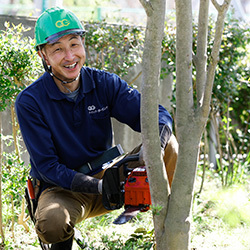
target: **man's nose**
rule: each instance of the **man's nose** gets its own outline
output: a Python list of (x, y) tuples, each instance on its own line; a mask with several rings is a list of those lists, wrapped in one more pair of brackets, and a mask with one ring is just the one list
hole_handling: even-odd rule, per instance
[(66, 51), (65, 49), (65, 59), (68, 60), (72, 60), (74, 58), (74, 54), (72, 50), (71, 49), (67, 49)]

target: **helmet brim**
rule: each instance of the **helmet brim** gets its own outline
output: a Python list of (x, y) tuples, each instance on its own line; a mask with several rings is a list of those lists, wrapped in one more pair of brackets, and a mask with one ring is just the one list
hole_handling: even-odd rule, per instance
[(56, 42), (62, 37), (69, 34), (73, 34), (78, 35), (84, 37), (85, 33), (85, 31), (80, 29), (68, 29), (70, 30), (65, 30), (57, 33), (50, 36), (45, 39), (46, 40), (48, 44), (52, 44)]

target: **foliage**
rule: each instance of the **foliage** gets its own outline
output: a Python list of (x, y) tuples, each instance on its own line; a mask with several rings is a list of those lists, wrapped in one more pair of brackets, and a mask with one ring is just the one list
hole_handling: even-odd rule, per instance
[[(244, 152), (249, 152), (250, 147), (248, 142), (250, 138), (248, 132), (250, 128), (249, 113), (250, 115), (250, 65), (249, 60), (250, 52), (250, 48), (246, 47), (250, 44), (250, 29), (247, 25), (235, 20), (227, 20), (225, 24), (225, 29), (222, 42), (220, 57), (215, 78), (212, 100), (213, 112), (219, 112), (225, 131), (225, 127), (229, 121), (230, 123), (229, 131), (233, 134), (236, 145), (239, 145), (236, 153), (244, 154)], [(225, 145), (226, 139), (225, 134), (221, 133), (221, 138)], [(228, 108), (231, 116), (227, 117)]]
[[(249, 153), (250, 127), (250, 66), (249, 62), (250, 54), (250, 29), (248, 24), (231, 18), (227, 18), (225, 25), (220, 52), (220, 59), (216, 70), (211, 105), (211, 114), (207, 129), (210, 130), (210, 123), (213, 117), (219, 122), (218, 131), (214, 131), (219, 135), (218, 143), (218, 147), (221, 147), (221, 154), (217, 155), (220, 161), (217, 162), (218, 171), (221, 176), (223, 185), (229, 185), (243, 179), (242, 174), (249, 168), (248, 151)], [(172, 72), (175, 80), (175, 27), (170, 23), (166, 25), (165, 32), (165, 36), (162, 43), (162, 49), (163, 56), (162, 60), (166, 62), (167, 66), (162, 68), (161, 77)], [(208, 64), (211, 59), (211, 53), (213, 45), (214, 30), (215, 24), (212, 18), (209, 22), (207, 48)], [(196, 53), (198, 27), (196, 23), (193, 24), (193, 52)], [(196, 68), (194, 66), (193, 71), (194, 93), (196, 93), (195, 85), (196, 81)], [(173, 107), (175, 107), (175, 87), (174, 85), (173, 98)]]
[(39, 75), (41, 67), (38, 62), (35, 50), (33, 49), (34, 41), (30, 38), (22, 37), (22, 33), (27, 30), (20, 24), (16, 26), (11, 27), (9, 23), (5, 23), (6, 31), (0, 31), (0, 82), (1, 86), (0, 91), (0, 111), (2, 111), (8, 106), (13, 103), (18, 93), (32, 82)]
[[(26, 184), (26, 179), (28, 175), (28, 173), (29, 167), (25, 166), (23, 161), (19, 161), (16, 154), (12, 151), (9, 153), (5, 152), (3, 153), (2, 168), (2, 179), (3, 189), (5, 190), (5, 194), (8, 196), (8, 195), (12, 195), (14, 199), (15, 200), (19, 202), (18, 204), (20, 205), (20, 197), (21, 199), (24, 193), (24, 187)], [(7, 147), (10, 148), (13, 146), (14, 141), (12, 136), (3, 136), (3, 140)]]
[[(226, 23), (221, 50), (221, 60), (218, 65), (212, 100), (212, 111), (216, 111), (220, 118), (220, 129), (219, 134), (223, 151), (222, 162), (218, 161), (218, 173), (222, 176), (229, 176), (229, 184), (246, 181), (246, 175), (250, 168), (250, 159), (249, 146), (249, 102), (249, 90), (249, 55), (247, 56), (247, 43), (249, 43), (249, 28), (242, 26), (237, 20), (231, 20)], [(144, 39), (144, 28), (122, 25), (112, 25), (104, 22), (100, 23), (89, 22), (86, 26), (87, 34), (86, 41), (87, 65), (112, 72), (122, 76), (126, 75), (129, 67), (141, 62), (141, 58)], [(4, 110), (6, 106), (13, 102), (17, 94), (39, 76), (42, 70), (33, 47), (34, 43), (30, 38), (23, 38), (22, 33), (25, 29), (20, 25), (11, 27), (6, 23), (6, 31), (0, 32), (0, 79), (1, 83), (0, 94), (0, 111)], [(99, 249), (149, 249), (153, 247), (154, 240), (151, 222), (141, 223), (138, 215), (136, 225), (125, 238), (123, 232), (119, 234), (117, 227), (112, 235), (109, 231), (114, 218), (110, 214), (92, 219), (83, 226), (85, 231), (90, 233), (98, 232), (97, 239), (91, 238), (90, 244), (95, 250), (97, 242), (101, 245)], [(224, 196), (221, 192), (216, 199), (204, 201), (200, 198), (195, 201), (200, 210), (195, 212), (194, 220), (197, 232), (203, 235), (214, 230), (216, 226), (210, 222), (216, 218), (218, 224), (222, 222), (231, 227), (239, 227), (243, 224), (248, 225), (249, 214), (244, 213), (243, 205), (238, 210), (233, 206), (225, 212), (222, 208), (228, 204), (218, 205)], [(25, 179), (28, 174), (28, 167), (18, 160), (15, 153), (4, 153), (3, 172), (3, 203), (7, 207), (4, 222), (7, 226), (13, 214), (10, 208), (10, 200), (12, 196), (15, 206), (14, 215), (19, 212)], [(162, 68), (162, 78), (171, 71), (175, 76), (175, 27), (168, 25), (165, 30), (165, 36), (162, 43), (163, 60), (166, 60), (167, 67)], [(214, 25), (212, 21), (209, 27), (208, 48), (208, 56), (213, 45), (210, 38)], [(160, 208), (155, 207), (152, 212), (157, 212)], [(210, 180), (217, 178), (209, 176)], [(224, 216), (227, 211), (230, 216)], [(194, 42), (194, 53), (196, 47)], [(8, 137), (9, 142), (13, 141)], [(249, 208), (249, 204), (245, 206)]]
[[(2, 169), (1, 174), (1, 181), (2, 189), (1, 204), (3, 208), (4, 213), (2, 222), (5, 230), (11, 232), (11, 237), (14, 238), (15, 236), (15, 226), (18, 220), (18, 216), (20, 213), (24, 192), (24, 189), (28, 173), (29, 167), (25, 166), (24, 162), (20, 160), (19, 156), (15, 152), (11, 151), (9, 152), (11, 153), (3, 152), (1, 165)], [(15, 140), (12, 136), (2, 136), (2, 140), (6, 145), (6, 147), (11, 149)], [(7, 240), (3, 240), (4, 246), (8, 249), (17, 249), (10, 247), (11, 248), (6, 247), (13, 244)]]
[(86, 47), (87, 60), (86, 65), (118, 74), (121, 77), (127, 74), (129, 68), (141, 62), (142, 50), (144, 33), (144, 29), (140, 27), (125, 25), (116, 25), (110, 24), (103, 22), (99, 23), (89, 22), (85, 27), (87, 32), (86, 43), (85, 45)]
[(162, 67), (161, 70), (161, 78), (164, 78), (164, 76), (170, 73), (173, 73), (175, 77), (175, 72), (176, 70), (175, 65), (176, 45), (176, 28), (173, 24), (169, 23), (171, 24), (166, 23), (164, 31), (164, 36), (162, 42), (162, 61), (164, 61), (167, 66), (168, 67)]

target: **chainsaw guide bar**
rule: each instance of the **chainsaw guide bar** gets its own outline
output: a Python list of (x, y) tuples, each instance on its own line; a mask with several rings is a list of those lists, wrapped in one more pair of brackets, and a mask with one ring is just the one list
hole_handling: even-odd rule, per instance
[(141, 208), (139, 207), (128, 207), (119, 217), (115, 219), (114, 224), (118, 224), (118, 225), (127, 223), (130, 220), (136, 216), (141, 210)]

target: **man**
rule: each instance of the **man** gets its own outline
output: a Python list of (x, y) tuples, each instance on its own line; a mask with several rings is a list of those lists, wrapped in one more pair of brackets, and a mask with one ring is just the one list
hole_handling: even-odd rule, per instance
[[(105, 171), (100, 167), (94, 170), (90, 168), (93, 161), (103, 155), (112, 145), (112, 139), (111, 116), (128, 125), (134, 130), (140, 132), (140, 93), (130, 87), (116, 75), (83, 66), (86, 58), (84, 46), (84, 30), (81, 23), (73, 13), (67, 10), (56, 7), (47, 10), (37, 19), (35, 31), (36, 48), (46, 71), (40, 78), (18, 95), (16, 102), (16, 110), (23, 138), (30, 156), (31, 168), (31, 176), (40, 183), (40, 195), (35, 215), (35, 225), (36, 231), (41, 241), (47, 244), (52, 244), (52, 249), (71, 249), (75, 224), (87, 218), (103, 214), (108, 212), (102, 205), (102, 177)], [(163, 107), (159, 105), (159, 122), (161, 145), (165, 153), (164, 158), (170, 183), (171, 183), (175, 167), (177, 154), (177, 144), (172, 133), (172, 118)], [(139, 146), (135, 151), (140, 151)]]

